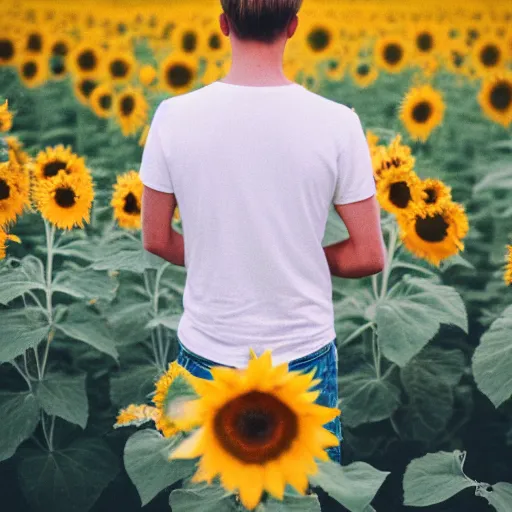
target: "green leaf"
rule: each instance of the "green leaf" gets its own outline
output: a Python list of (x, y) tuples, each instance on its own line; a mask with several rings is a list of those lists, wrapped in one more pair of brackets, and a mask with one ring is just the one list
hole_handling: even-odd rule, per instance
[(147, 429), (135, 433), (127, 441), (124, 452), (124, 462), (126, 470), (131, 480), (137, 489), (143, 506), (150, 502), (161, 491), (180, 480), (189, 476), (195, 471), (195, 460), (168, 460), (169, 454), (181, 439), (181, 435), (174, 438), (165, 438), (158, 431)]
[(22, 442), (32, 435), (39, 421), (40, 416), (39, 412), (40, 410), (39, 405), (33, 394), (29, 392), (23, 393), (18, 393), (2, 392), (0, 395), (0, 417), (2, 420), (0, 423), (0, 462), (11, 457)]
[(477, 486), (475, 493), (478, 496), (485, 497), (489, 504), (495, 508), (497, 512), (510, 512), (512, 501), (512, 484), (505, 482), (499, 482), (491, 486), (493, 490), (489, 491), (483, 486)]
[(261, 507), (262, 512), (321, 512), (320, 503), (316, 495), (298, 496), (292, 496), (285, 493), (283, 501), (279, 501), (271, 498)]
[(144, 366), (139, 366), (130, 370), (121, 372), (111, 378), (110, 393), (112, 402), (121, 407), (125, 407), (131, 404), (141, 404), (146, 402), (149, 394), (154, 390), (154, 383), (159, 371), (153, 366), (146, 365)]
[(473, 375), (479, 390), (487, 396), (497, 408), (512, 395), (512, 373), (510, 369), (512, 365), (512, 306), (508, 306), (499, 318), (495, 320), (481, 338), (480, 343), (474, 352), (472, 360)]
[[(147, 298), (141, 299), (134, 302), (125, 303), (124, 301), (110, 307), (106, 310), (105, 315), (112, 330), (117, 345), (122, 346), (127, 346), (142, 342), (147, 339), (150, 334), (146, 328), (146, 323), (151, 317), (152, 309), (152, 305)], [(122, 287), (117, 297), (122, 297), (125, 292)]]
[(476, 486), (476, 482), (469, 480), (464, 473), (463, 466), (466, 455), (465, 451), (456, 450), (452, 452), (445, 452), (429, 453), (422, 457), (412, 460), (408, 465), (403, 478), (404, 500), (404, 506), (428, 506), (443, 502), (468, 487)]
[(56, 324), (56, 328), (66, 335), (72, 338), (86, 343), (100, 351), (109, 355), (117, 360), (118, 354), (112, 335), (102, 317), (94, 313), (86, 307), (80, 304), (77, 304), (70, 307), (66, 319)]
[(345, 424), (351, 428), (366, 423), (379, 421), (388, 418), (400, 405), (400, 389), (387, 380), (377, 377), (373, 366), (367, 362), (363, 362), (349, 373), (343, 372), (339, 379), (339, 383), (342, 417)]
[(433, 283), (429, 280), (421, 278), (404, 276), (404, 288), (391, 298), (387, 297), (378, 303), (376, 313), (376, 322), (381, 349), (385, 357), (400, 366), (405, 366), (434, 336), (438, 331), (441, 324), (452, 324), (458, 326), (467, 333), (468, 327), (466, 310), (462, 298), (452, 287)]
[(118, 459), (101, 439), (94, 439), (79, 439), (64, 449), (55, 450), (51, 452), (44, 452), (35, 448), (27, 448), (19, 458), (18, 469), (18, 476), (22, 490), (33, 510), (40, 512), (70, 512), (87, 512), (93, 505), (106, 487), (117, 475), (119, 471)]
[(173, 512), (236, 512), (240, 510), (239, 505), (235, 500), (233, 494), (219, 486), (202, 484), (190, 488), (173, 490), (170, 495), (169, 502)]
[(111, 302), (115, 297), (118, 284), (116, 279), (105, 274), (91, 269), (88, 269), (79, 271), (73, 270), (62, 271), (57, 274), (53, 284), (53, 290), (57, 292), (62, 292), (77, 298), (96, 300), (100, 298)]
[(343, 466), (330, 462), (323, 462), (318, 464), (319, 470), (317, 474), (310, 477), (310, 481), (313, 485), (321, 487), (327, 493), (351, 512), (364, 512), (371, 503), (387, 476), (391, 472), (381, 471), (364, 462), (358, 461), (347, 466)]
[(160, 325), (172, 330), (177, 331), (180, 320), (182, 316), (182, 313), (179, 313), (171, 315), (164, 315), (156, 317), (147, 323), (146, 328), (152, 329)]
[(142, 273), (145, 268), (150, 268), (145, 259), (143, 250), (122, 250), (117, 253), (101, 257), (93, 263), (92, 268), (96, 270), (123, 270), (138, 273)]
[(86, 375), (81, 375), (73, 376), (61, 374), (48, 374), (42, 382), (38, 385), (37, 392), (37, 397), (46, 413), (50, 415), (57, 416), (67, 421), (78, 425), (84, 429), (86, 425), (88, 416), (88, 405), (85, 382)]
[(88, 261), (94, 261), (96, 257), (97, 245), (91, 242), (91, 240), (85, 239), (76, 239), (78, 240), (73, 240), (63, 245), (61, 245), (53, 250), (54, 254), (57, 254), (68, 257), (72, 257), (82, 259)]
[(49, 330), (49, 326), (29, 319), (23, 310), (4, 310), (0, 312), (0, 324), (2, 327), (2, 331), (0, 347), (0, 363), (14, 360), (18, 356), (22, 354), (28, 349), (37, 346), (48, 334)]
[(45, 285), (40, 276), (40, 269), (38, 266), (38, 258), (31, 256), (27, 256), (21, 262), (20, 267), (4, 269), (0, 274), (0, 278), (2, 285), (0, 288), (0, 304), (6, 305), (16, 298), (31, 290), (45, 290)]

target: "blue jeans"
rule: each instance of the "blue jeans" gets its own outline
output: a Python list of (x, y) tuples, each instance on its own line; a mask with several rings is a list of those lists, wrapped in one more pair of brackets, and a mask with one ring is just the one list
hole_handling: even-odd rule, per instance
[[(321, 390), (316, 403), (330, 407), (336, 407), (338, 400), (338, 359), (336, 338), (324, 347), (306, 356), (293, 360), (289, 364), (289, 371), (300, 371), (306, 373), (316, 368), (315, 378), (321, 379), (320, 383), (311, 390)], [(214, 366), (224, 366), (193, 353), (184, 347), (178, 338), (179, 346), (178, 363), (196, 377), (212, 380), (210, 369)], [(340, 442), (338, 446), (327, 448), (327, 452), (331, 460), (341, 464), (341, 442), (343, 438), (341, 420), (339, 416), (324, 425), (326, 429), (336, 435)]]

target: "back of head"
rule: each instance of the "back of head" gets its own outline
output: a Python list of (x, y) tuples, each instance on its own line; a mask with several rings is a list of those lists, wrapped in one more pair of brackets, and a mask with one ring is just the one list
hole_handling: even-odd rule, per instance
[(222, 7), (230, 22), (231, 28), (235, 35), (238, 39), (247, 41), (252, 40), (272, 44), (283, 33), (291, 19), (296, 15), (302, 4), (303, 0), (221, 0)]

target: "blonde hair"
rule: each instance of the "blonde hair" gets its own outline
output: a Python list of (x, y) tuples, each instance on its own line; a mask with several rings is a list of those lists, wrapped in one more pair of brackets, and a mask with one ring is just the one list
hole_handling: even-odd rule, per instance
[(304, 0), (220, 0), (223, 10), (226, 15), (235, 34), (239, 39), (248, 40), (256, 40), (264, 42), (271, 43), (282, 33), (290, 21), (298, 12)]

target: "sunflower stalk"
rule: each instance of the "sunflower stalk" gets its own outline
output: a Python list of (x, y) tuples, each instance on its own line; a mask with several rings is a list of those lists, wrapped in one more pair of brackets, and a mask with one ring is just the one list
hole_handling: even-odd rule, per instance
[(398, 229), (396, 224), (393, 224), (390, 230), (388, 241), (388, 245), (385, 265), (383, 271), (382, 283), (380, 293), (380, 298), (382, 299), (386, 296), (389, 278), (391, 272), (393, 259), (395, 251), (397, 246), (398, 234)]
[(375, 369), (377, 378), (380, 379), (381, 377), (381, 361), (380, 346), (378, 341), (378, 337), (375, 325), (372, 325), (372, 349)]
[(20, 375), (26, 382), (30, 391), (32, 391), (32, 384), (29, 377), (20, 367), (13, 359), (11, 362), (10, 360), (11, 365), (15, 368)]

